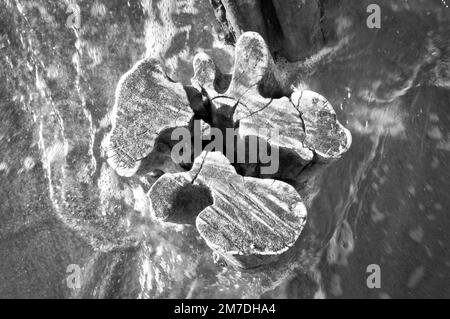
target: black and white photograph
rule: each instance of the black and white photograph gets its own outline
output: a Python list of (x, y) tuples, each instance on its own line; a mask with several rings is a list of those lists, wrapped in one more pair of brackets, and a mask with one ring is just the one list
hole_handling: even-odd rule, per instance
[(450, 0), (0, 0), (0, 299), (155, 299), (172, 303), (161, 311), (164, 318), (247, 316), (282, 318), (287, 310), (276, 300), (335, 299), (450, 299)]

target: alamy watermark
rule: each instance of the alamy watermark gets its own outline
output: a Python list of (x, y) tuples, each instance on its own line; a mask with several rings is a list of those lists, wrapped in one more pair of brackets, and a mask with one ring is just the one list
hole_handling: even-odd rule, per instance
[(68, 288), (71, 289), (80, 289), (82, 284), (82, 270), (80, 266), (76, 264), (71, 264), (67, 266), (66, 272), (68, 275), (66, 278), (66, 283)]
[[(174, 162), (178, 164), (183, 163), (190, 163), (192, 160), (192, 153), (196, 159), (203, 151), (219, 151), (223, 153), (231, 163), (240, 163), (261, 164), (261, 174), (273, 174), (277, 172), (279, 168), (279, 148), (274, 145), (279, 145), (279, 131), (275, 128), (258, 128), (254, 135), (245, 136), (244, 138), (240, 137), (238, 128), (225, 128), (225, 135), (220, 129), (212, 127), (202, 133), (201, 121), (195, 119), (194, 123), (193, 136), (190, 129), (183, 127), (175, 128), (171, 135), (172, 141), (178, 141), (171, 150), (171, 157)], [(205, 141), (209, 141), (205, 147)]]
[(369, 4), (367, 8), (367, 13), (371, 13), (368, 17), (366, 21), (366, 23), (367, 27), (371, 29), (375, 28), (380, 29), (381, 27), (381, 9), (379, 5), (375, 4)]
[(366, 272), (371, 274), (367, 277), (366, 283), (368, 288), (371, 289), (377, 288), (377, 289), (381, 288), (381, 269), (379, 265), (377, 264), (371, 264), (367, 266)]

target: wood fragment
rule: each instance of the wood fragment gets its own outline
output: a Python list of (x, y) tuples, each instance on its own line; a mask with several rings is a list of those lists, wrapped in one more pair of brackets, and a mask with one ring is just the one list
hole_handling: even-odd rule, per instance
[(128, 177), (134, 175), (138, 170), (142, 162), (153, 150), (156, 138), (164, 131), (171, 128), (187, 126), (194, 114), (186, 92), (181, 84), (173, 82), (166, 76), (159, 62), (153, 59), (145, 59), (138, 62), (132, 69), (122, 76), (117, 87), (115, 104), (111, 115), (112, 129), (105, 142), (106, 156), (109, 164), (119, 175)]
[[(196, 160), (191, 171), (183, 173), (165, 174), (153, 185), (148, 194), (154, 214), (159, 219), (172, 221), (176, 218), (185, 218), (181, 215), (184, 200), (189, 202), (185, 206), (185, 214), (192, 216), (192, 209), (197, 210), (196, 225), (200, 234), (209, 246), (225, 258), (229, 262), (241, 268), (253, 268), (275, 261), (282, 254), (292, 247), (298, 238), (306, 222), (306, 209), (300, 196), (293, 187), (284, 182), (273, 180), (239, 176), (224, 155), (219, 152), (204, 152)], [(189, 200), (179, 194), (189, 194)]]

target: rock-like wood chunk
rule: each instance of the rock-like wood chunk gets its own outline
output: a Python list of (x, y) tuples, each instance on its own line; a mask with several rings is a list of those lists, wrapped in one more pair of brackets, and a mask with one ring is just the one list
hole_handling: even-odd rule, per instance
[[(214, 127), (239, 127), (239, 134), (242, 139), (252, 136), (262, 139), (272, 147), (279, 148), (281, 152), (280, 160), (286, 159), (280, 164), (282, 171), (274, 175), (284, 178), (291, 178), (312, 161), (314, 153), (304, 145), (305, 136), (304, 125), (299, 112), (287, 96), (279, 99), (267, 98), (261, 95), (260, 88), (274, 81), (272, 74), (273, 61), (267, 46), (261, 36), (254, 32), (246, 32), (238, 40), (236, 46), (235, 63), (230, 85), (224, 93), (216, 92), (214, 84), (214, 76), (217, 72), (213, 61), (204, 53), (197, 55), (194, 61), (195, 76), (192, 80), (193, 85), (203, 89), (211, 102), (212, 122)], [(295, 164), (295, 171), (291, 169), (291, 163)], [(274, 133), (278, 133), (275, 139)]]
[(305, 145), (314, 152), (321, 161), (328, 162), (339, 158), (350, 148), (352, 141), (352, 136), (349, 130), (344, 127), (338, 120), (335, 111), (329, 102), (322, 96), (315, 92), (307, 90), (295, 90), (291, 97), (292, 101), (301, 115), (304, 124), (306, 136)]
[(284, 182), (273, 180), (239, 176), (224, 155), (219, 152), (203, 152), (195, 161), (191, 171), (183, 173), (165, 174), (157, 180), (148, 193), (151, 203), (152, 210), (157, 218), (168, 221), (185, 217), (181, 216), (183, 212), (187, 215), (194, 211), (198, 214), (195, 223), (200, 234), (209, 246), (225, 258), (228, 262), (243, 268), (252, 268), (275, 261), (279, 256), (293, 246), (300, 234), (306, 222), (306, 209), (300, 196), (293, 187)]
[[(230, 86), (225, 94), (240, 102), (236, 106), (233, 116), (234, 122), (239, 124), (239, 133), (242, 137), (251, 135), (263, 138), (273, 147), (278, 147), (296, 153), (300, 164), (304, 165), (312, 160), (313, 154), (303, 143), (306, 137), (303, 128), (303, 122), (298, 111), (287, 97), (276, 99), (263, 97), (260, 92), (260, 88), (266, 81), (273, 80), (270, 78), (273, 61), (267, 46), (261, 36), (252, 32), (247, 32), (240, 37), (236, 45), (236, 59), (233, 75)], [(273, 139), (271, 135), (275, 129), (278, 133), (278, 140)], [(260, 130), (264, 127), (268, 130)]]
[(187, 126), (194, 114), (185, 90), (181, 84), (173, 82), (166, 76), (159, 62), (153, 59), (144, 59), (137, 63), (132, 69), (122, 76), (117, 87), (114, 107), (111, 115), (112, 129), (106, 141), (106, 154), (109, 164), (121, 176), (132, 176), (137, 172), (143, 159), (147, 157), (153, 149), (157, 137), (164, 131), (176, 127)]
[[(281, 178), (294, 179), (309, 165), (316, 159), (327, 162), (338, 158), (347, 151), (351, 143), (351, 133), (338, 122), (334, 109), (326, 99), (317, 93), (307, 90), (301, 91), (295, 90), (291, 96), (277, 99), (264, 97), (261, 89), (274, 81), (273, 74), (274, 64), (268, 48), (262, 37), (254, 32), (246, 32), (238, 40), (236, 44), (235, 63), (231, 81), (227, 90), (223, 93), (217, 92), (214, 85), (215, 74), (221, 74), (216, 69), (213, 61), (205, 54), (198, 55), (194, 61), (195, 76), (192, 80), (194, 85), (206, 93), (211, 101), (212, 122), (215, 127), (232, 126), (239, 126), (239, 134), (242, 138), (253, 136), (264, 139), (272, 147), (280, 148), (280, 172), (274, 176)], [(229, 123), (223, 123), (229, 116), (234, 120)], [(273, 135), (275, 130), (278, 134), (276, 140)]]

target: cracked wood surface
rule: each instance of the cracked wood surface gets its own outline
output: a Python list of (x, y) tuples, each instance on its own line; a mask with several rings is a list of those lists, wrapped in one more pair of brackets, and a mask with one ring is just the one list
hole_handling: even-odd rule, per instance
[(177, 127), (187, 126), (194, 114), (188, 96), (182, 85), (171, 81), (165, 74), (159, 62), (152, 59), (144, 59), (136, 64), (132, 69), (122, 76), (117, 87), (115, 104), (111, 115), (112, 129), (106, 143), (106, 155), (109, 164), (119, 175), (128, 177), (134, 175), (138, 170), (143, 159), (149, 155), (155, 146), (155, 140), (163, 131)]
[[(223, 256), (230, 263), (243, 268), (252, 268), (275, 261), (297, 241), (306, 221), (306, 205), (316, 191), (318, 177), (325, 165), (340, 157), (351, 145), (351, 135), (339, 122), (331, 105), (323, 96), (311, 91), (294, 89), (289, 97), (274, 98), (269, 94), (276, 91), (277, 84), (274, 75), (274, 62), (265, 41), (256, 32), (246, 32), (237, 39), (234, 68), (231, 75), (222, 74), (208, 54), (198, 53), (193, 62), (195, 74), (191, 80), (192, 87), (185, 87), (169, 80), (155, 60), (143, 60), (125, 74), (118, 85), (112, 132), (109, 139), (109, 163), (120, 175), (130, 176), (139, 171), (146, 172), (158, 169), (160, 176), (147, 193), (153, 213), (157, 219), (167, 222), (196, 225), (198, 231), (209, 247)], [(204, 152), (193, 160), (192, 170), (186, 172), (171, 161), (171, 150), (176, 142), (171, 139), (171, 131), (177, 127), (188, 127), (191, 133), (194, 115), (203, 119), (200, 135), (203, 151), (206, 131), (210, 128), (219, 128), (223, 133), (227, 129), (238, 129), (239, 138), (247, 143), (245, 152), (252, 137), (263, 140), (272, 153), (275, 148), (279, 152), (277, 172), (269, 174), (262, 173), (260, 153), (256, 154), (258, 163), (236, 163), (219, 152)], [(230, 139), (225, 133), (224, 152), (231, 143), (238, 143), (234, 136)], [(241, 149), (234, 144), (235, 155)]]
[[(246, 268), (252, 268), (274, 261), (283, 253), (293, 246), (300, 234), (306, 222), (306, 209), (299, 194), (289, 184), (275, 180), (239, 176), (224, 155), (219, 152), (203, 152), (196, 160), (190, 172), (171, 174), (165, 174), (153, 185), (148, 194), (154, 214), (159, 219), (173, 221), (180, 216), (180, 212), (184, 207), (183, 200), (189, 202), (189, 208), (195, 210), (194, 214), (199, 214), (195, 219), (195, 223), (200, 234), (209, 246), (221, 255), (229, 262), (239, 267)], [(186, 195), (190, 195), (190, 200), (186, 200)]]
[[(273, 147), (280, 148), (281, 153), (280, 160), (281, 172), (276, 176), (282, 178), (296, 178), (315, 158), (326, 163), (338, 158), (347, 151), (351, 144), (351, 133), (339, 123), (334, 110), (330, 103), (322, 96), (309, 90), (294, 90), (290, 97), (274, 98), (264, 97), (261, 93), (261, 87), (267, 87), (267, 82), (273, 82), (273, 61), (266, 43), (260, 35), (254, 32), (246, 32), (238, 40), (236, 44), (235, 63), (231, 81), (227, 90), (222, 94), (217, 87), (217, 77), (224, 77), (216, 67), (213, 60), (204, 53), (198, 54), (194, 60), (194, 76), (191, 81), (194, 87), (205, 92), (210, 99), (213, 124), (217, 126), (239, 127), (239, 133), (241, 137), (256, 136), (263, 139)], [(278, 140), (271, 139), (271, 133), (274, 129), (278, 130), (279, 136)], [(227, 123), (223, 122), (222, 118), (233, 118)]]
[(338, 120), (335, 112), (331, 104), (322, 96), (315, 92), (307, 90), (295, 90), (291, 96), (291, 100), (300, 114), (303, 121), (306, 137), (304, 142), (309, 149), (313, 150), (320, 160), (324, 162), (339, 158), (350, 148), (352, 141), (352, 136), (349, 130), (344, 127)]

